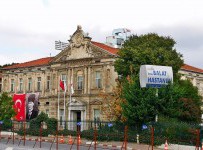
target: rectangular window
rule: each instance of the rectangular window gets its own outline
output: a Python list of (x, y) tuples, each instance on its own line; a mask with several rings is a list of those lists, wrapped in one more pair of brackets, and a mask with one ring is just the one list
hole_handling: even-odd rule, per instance
[(11, 79), (11, 92), (14, 92), (15, 82), (14, 84), (14, 79)]
[(46, 113), (48, 116), (49, 118), (49, 109), (46, 109)]
[(100, 121), (100, 110), (98, 109), (94, 109), (94, 120), (99, 121)]
[(32, 91), (32, 78), (28, 78), (28, 91)]
[(21, 77), (19, 80), (19, 91), (23, 91), (23, 79)]
[(38, 77), (37, 80), (37, 91), (41, 91), (41, 77)]
[(61, 80), (64, 82), (68, 81), (67, 80), (66, 75), (64, 74), (61, 75)]
[(60, 125), (64, 125), (64, 121), (63, 123), (64, 119), (64, 109), (60, 109), (60, 114), (59, 112), (60, 118)]
[(65, 74), (62, 74), (61, 77), (62, 82), (63, 81), (65, 88), (66, 90), (67, 88), (67, 83), (66, 85), (67, 81), (66, 83), (67, 79)]
[(50, 76), (47, 76), (47, 90), (51, 89), (50, 88)]
[(100, 71), (96, 71), (96, 88), (102, 88), (101, 83), (101, 72)]
[(77, 80), (78, 89), (81, 90), (83, 89), (83, 76), (79, 76), (78, 75)]

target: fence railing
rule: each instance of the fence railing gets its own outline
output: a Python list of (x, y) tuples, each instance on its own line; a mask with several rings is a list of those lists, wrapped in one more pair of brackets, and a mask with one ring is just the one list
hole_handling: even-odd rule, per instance
[[(192, 125), (185, 127), (172, 126), (171, 124), (157, 123), (152, 123), (140, 126), (131, 126), (116, 122), (90, 121), (79, 121), (81, 122), (73, 121), (64, 121), (52, 122), (52, 124), (43, 121), (41, 122), (23, 122), (11, 121), (5, 126), (4, 124), (0, 125), (0, 141), (4, 138), (8, 140), (7, 143), (11, 141), (13, 144), (16, 139), (20, 140), (19, 141), (19, 145), (23, 143), (24, 146), (26, 142), (30, 137), (33, 137), (35, 141), (35, 146), (38, 141), (41, 148), (41, 142), (45, 139), (50, 140), (52, 144), (55, 143), (57, 148), (59, 143), (62, 136), (66, 139), (63, 143), (70, 144), (72, 147), (75, 143), (78, 147), (82, 145), (80, 139), (82, 138), (87, 141), (91, 141), (90, 145), (96, 149), (98, 147), (97, 143), (103, 141), (118, 141), (122, 142), (122, 149), (127, 149), (127, 143), (130, 142), (147, 144), (153, 149), (154, 145), (159, 145), (165, 143), (166, 139), (170, 144), (179, 144), (195, 146), (197, 148), (201, 146), (202, 138), (202, 131), (198, 125)], [(1, 134), (2, 130), (5, 131), (10, 131), (10, 135), (5, 135), (7, 136)], [(70, 142), (70, 137), (72, 137), (72, 142)]]

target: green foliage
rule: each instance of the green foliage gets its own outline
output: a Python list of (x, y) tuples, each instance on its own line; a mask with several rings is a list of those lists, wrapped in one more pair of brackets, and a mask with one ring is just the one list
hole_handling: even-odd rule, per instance
[(53, 118), (48, 118), (46, 121), (48, 132), (49, 130), (50, 134), (55, 134), (55, 133), (57, 129), (57, 119)]
[(140, 65), (155, 65), (172, 66), (174, 75), (176, 79), (178, 70), (180, 69), (183, 64), (182, 56), (181, 54), (176, 52), (174, 48), (175, 41), (172, 39), (173, 38), (160, 36), (154, 33), (150, 33), (150, 34), (143, 35), (137, 36), (138, 35), (133, 35), (130, 39), (125, 42), (123, 48), (120, 49), (118, 53), (120, 57), (115, 61), (115, 69), (118, 73), (119, 74), (124, 76), (125, 77), (129, 75), (138, 75), (140, 67)]
[[(54, 118), (48, 118), (48, 115), (43, 112), (41, 112), (37, 117), (33, 119), (29, 122), (30, 124), (30, 125), (29, 129), (26, 130), (26, 134), (35, 136), (39, 136), (40, 134), (40, 130), (41, 124), (42, 122), (46, 124), (47, 128), (48, 129), (43, 129), (42, 132), (42, 136), (48, 136), (50, 134), (56, 134), (57, 124), (57, 120)], [(22, 135), (24, 134), (23, 129), (20, 129), (18, 133), (18, 134)]]
[(12, 122), (9, 118), (9, 120), (4, 120), (2, 126), (2, 130), (11, 130), (12, 128)]
[[(153, 33), (148, 34), (139, 36), (133, 35), (130, 39), (125, 42), (123, 47), (118, 53), (120, 57), (115, 61), (115, 69), (119, 74), (123, 76), (121, 81), (122, 89), (122, 93), (121, 98), (125, 100), (121, 105), (122, 107), (122, 113), (126, 118), (128, 123), (131, 124), (146, 122), (154, 120), (155, 114), (162, 114), (170, 117), (179, 119), (183, 121), (192, 122), (200, 122), (201, 108), (200, 110), (201, 102), (201, 98), (198, 94), (198, 90), (188, 81), (184, 81), (180, 80), (180, 75), (177, 73), (183, 64), (182, 54), (176, 52), (174, 48), (175, 42), (172, 38), (168, 37), (159, 36)], [(157, 99), (155, 89), (140, 88), (138, 77), (139, 75), (139, 70), (141, 65), (151, 65), (172, 66), (173, 70), (174, 78), (174, 84), (159, 89), (159, 94)], [(128, 81), (125, 79), (128, 78)]]
[(14, 103), (11, 96), (7, 95), (9, 94), (5, 92), (1, 94), (0, 95), (0, 120), (8, 120), (15, 116), (15, 114), (16, 114), (14, 109), (13, 108)]
[(184, 144), (191, 145), (189, 144), (195, 145), (196, 140), (197, 136), (196, 134), (196, 130), (199, 129), (199, 125), (197, 124), (192, 124), (180, 121), (174, 118), (165, 117), (160, 115), (159, 120), (154, 126), (155, 128), (155, 139), (157, 139), (156, 143), (159, 144), (163, 144), (167, 138), (170, 143), (179, 144)]
[(201, 96), (198, 95), (198, 90), (196, 86), (195, 88), (189, 80), (180, 80), (176, 82), (175, 82), (171, 85), (166, 86), (165, 88), (161, 88), (159, 91), (158, 107), (160, 113), (166, 116), (171, 116), (169, 117), (180, 119), (178, 120), (189, 122), (193, 122), (200, 123), (201, 121)]
[(130, 80), (131, 81), (125, 80), (124, 80), (122, 85), (123, 87), (121, 97), (126, 100), (121, 104), (123, 112), (122, 112), (125, 117), (127, 120), (128, 124), (132, 125), (139, 124), (141, 125), (144, 122), (146, 122), (154, 120), (154, 116), (157, 114), (157, 110), (156, 107), (157, 103), (156, 90), (151, 88), (147, 89), (148, 88), (140, 88), (139, 79), (137, 76), (133, 76)]

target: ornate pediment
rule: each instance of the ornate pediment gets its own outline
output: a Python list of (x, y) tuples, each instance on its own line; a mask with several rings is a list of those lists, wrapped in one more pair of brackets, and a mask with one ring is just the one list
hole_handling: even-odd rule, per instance
[(98, 47), (91, 43), (91, 39), (88, 35), (88, 34), (83, 31), (80, 25), (79, 27), (78, 25), (77, 29), (71, 37), (69, 41), (69, 44), (67, 48), (66, 48), (54, 58), (52, 62), (61, 62), (69, 60), (80, 59), (87, 58), (102, 57), (106, 57), (111, 56), (111, 54), (101, 48)]

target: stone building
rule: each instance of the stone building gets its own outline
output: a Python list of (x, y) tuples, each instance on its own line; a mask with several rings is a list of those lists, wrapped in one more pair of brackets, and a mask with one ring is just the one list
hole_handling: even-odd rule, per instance
[[(64, 110), (66, 115), (65, 120), (74, 120), (78, 121), (99, 119), (102, 120), (106, 120), (105, 115), (102, 114), (101, 108), (102, 102), (101, 93), (105, 93), (110, 94), (116, 85), (116, 80), (118, 76), (114, 69), (113, 65), (117, 55), (118, 49), (108, 46), (104, 44), (92, 41), (90, 37), (79, 26), (70, 38), (68, 46), (57, 55), (54, 57), (43, 58), (27, 62), (5, 67), (2, 70), (2, 91), (9, 92), (11, 96), (15, 93), (26, 93), (39, 92), (40, 94), (39, 103), (40, 101), (39, 107), (40, 111), (47, 113), (51, 117), (58, 118), (64, 121)], [(184, 65), (180, 71), (183, 79), (190, 79), (194, 85), (199, 88), (199, 92), (203, 95), (203, 70), (188, 65)], [(64, 94), (59, 85), (61, 79), (67, 86), (67, 92)], [(74, 93), (71, 95), (71, 85), (73, 85)], [(65, 98), (65, 110), (64, 107), (64, 96)], [(59, 105), (59, 114), (58, 111), (58, 103)]]
[[(93, 120), (96, 118), (101, 120), (105, 120), (105, 116), (101, 112), (101, 105), (102, 103), (100, 95), (102, 93), (111, 93), (113, 88), (116, 84), (115, 79), (117, 78), (117, 74), (114, 70), (113, 64), (117, 55), (118, 49), (110, 47), (104, 44), (92, 41), (90, 37), (78, 25), (78, 27), (74, 34), (70, 38), (68, 47), (67, 47), (54, 57), (41, 58), (41, 59), (5, 67), (2, 70), (3, 91), (9, 92), (11, 95), (15, 93), (27, 93), (38, 92), (40, 93), (39, 106), (40, 111), (43, 111), (51, 117), (57, 118), (58, 114), (58, 97), (59, 99), (59, 115), (60, 119), (64, 120), (64, 94), (59, 85), (61, 79), (67, 86), (67, 91), (65, 94), (65, 108), (66, 120), (75, 120), (79, 121), (88, 120)], [(70, 85), (73, 84), (74, 92), (70, 98)]]
[(200, 95), (203, 96), (203, 69), (201, 69), (185, 64), (184, 64), (179, 71), (179, 72), (181, 75), (181, 79), (186, 80), (184, 79), (189, 79), (192, 83), (193, 85), (197, 87)]

